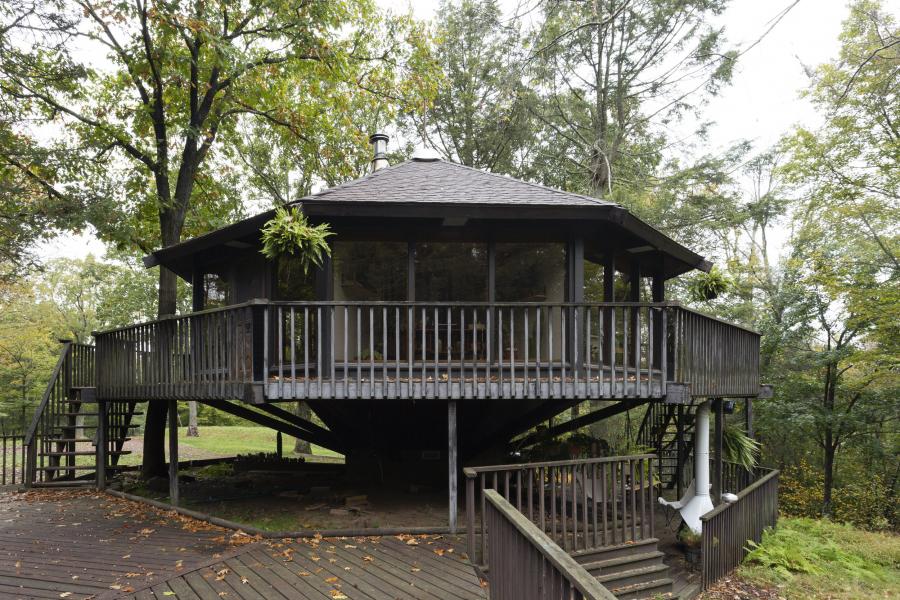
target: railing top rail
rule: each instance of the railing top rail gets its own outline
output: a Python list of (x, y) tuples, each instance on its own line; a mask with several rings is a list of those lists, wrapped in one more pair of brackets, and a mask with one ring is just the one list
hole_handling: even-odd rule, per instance
[(133, 329), (140, 326), (145, 326), (216, 313), (231, 311), (256, 305), (264, 305), (270, 303), (266, 300), (253, 300), (242, 303), (213, 308), (176, 315), (169, 315), (151, 320), (99, 331), (93, 331), (92, 334), (95, 337)]
[(761, 333), (753, 329), (733, 322), (723, 318), (707, 314), (685, 306), (677, 302), (669, 302), (668, 305), (700, 317), (720, 323), (724, 325), (738, 329), (757, 336), (761, 337)]
[(352, 301), (338, 300), (326, 301), (265, 301), (266, 304), (277, 306), (364, 306), (381, 307), (379, 306), (397, 307), (409, 306), (416, 307), (475, 307), (494, 308), (509, 307), (543, 307), (547, 306), (576, 308), (577, 307), (599, 307), (603, 308), (622, 307), (652, 307), (661, 308), (678, 305), (676, 303), (664, 302), (573, 302), (561, 301), (557, 302), (547, 301), (497, 302), (475, 301)]
[(31, 444), (38, 426), (44, 409), (48, 403), (60, 373), (72, 348), (72, 342), (64, 342), (62, 351), (52, 373), (48, 383), (44, 391), (40, 402), (34, 414), (34, 416), (25, 436), (25, 444)]
[(463, 469), (464, 473), (467, 477), (475, 477), (477, 474), (485, 472), (494, 472), (511, 471), (532, 468), (567, 466), (586, 464), (617, 462), (627, 460), (650, 459), (656, 459), (656, 454), (642, 454), (635, 455), (578, 459), (524, 463), (516, 463), (501, 465), (496, 465), (467, 467)]
[(524, 515), (517, 510), (495, 490), (485, 490), (485, 499), (503, 515), (526, 539), (542, 555), (565, 576), (568, 581), (588, 600), (614, 600), (615, 596), (559, 546)]
[(737, 501), (733, 502), (723, 502), (712, 510), (700, 517), (701, 522), (706, 522), (737, 504), (749, 494), (780, 474), (780, 470), (771, 470), (759, 467), (762, 470), (769, 470), (769, 472), (758, 479), (739, 492), (737, 495)]

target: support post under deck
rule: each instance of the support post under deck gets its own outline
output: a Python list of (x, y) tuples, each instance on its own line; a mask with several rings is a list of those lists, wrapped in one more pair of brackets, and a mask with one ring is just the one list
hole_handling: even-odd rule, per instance
[(98, 420), (96, 432), (96, 455), (95, 459), (96, 477), (96, 488), (103, 491), (106, 487), (106, 470), (108, 450), (108, 441), (107, 437), (108, 427), (108, 404), (106, 400), (98, 399), (97, 404)]
[(168, 401), (169, 449), (169, 495), (170, 503), (174, 506), (179, 506), (178, 464), (178, 434), (177, 427), (178, 423), (177, 404), (175, 400)]
[(457, 530), (458, 496), (458, 478), (457, 455), (457, 402), (452, 400), (448, 402), (448, 453), (449, 513), (449, 523), (450, 533), (455, 534)]
[(748, 396), (745, 400), (745, 424), (746, 434), (750, 439), (755, 439), (753, 412), (753, 398)]
[(721, 496), (723, 492), (723, 483), (722, 479), (723, 471), (723, 456), (724, 414), (724, 405), (721, 398), (716, 398), (713, 404), (715, 412), (715, 435), (714, 442), (715, 446), (714, 463), (714, 476), (713, 497), (718, 505), (721, 501)]

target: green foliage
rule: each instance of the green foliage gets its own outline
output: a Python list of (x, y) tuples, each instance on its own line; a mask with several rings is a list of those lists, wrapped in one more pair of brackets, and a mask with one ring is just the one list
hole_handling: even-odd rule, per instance
[(297, 207), (288, 208), (278, 207), (274, 217), (266, 223), (262, 230), (263, 247), (261, 251), (268, 259), (275, 259), (282, 257), (293, 257), (297, 259), (305, 275), (313, 267), (321, 267), (323, 258), (331, 254), (328, 238), (333, 235), (327, 223), (311, 226), (303, 211)]
[[(833, 504), (833, 518), (835, 522), (847, 523), (860, 528), (873, 531), (900, 529), (900, 513), (890, 484), (880, 474), (867, 474), (854, 478), (835, 489)], [(811, 467), (804, 459), (796, 465), (789, 466), (782, 470), (780, 477), (779, 506), (784, 515), (796, 517), (815, 518), (819, 516), (822, 508), (824, 479), (821, 470)]]
[(514, 174), (520, 172), (522, 152), (533, 142), (534, 127), (527, 106), (534, 101), (534, 93), (524, 85), (519, 65), (524, 53), (518, 22), (504, 21), (497, 0), (443, 0), (436, 18), (434, 58), (443, 75), (433, 102), (423, 114), (413, 112), (405, 117), (407, 129), (445, 157), (466, 165), (499, 173)]
[(701, 302), (715, 299), (729, 290), (734, 285), (729, 277), (716, 267), (713, 267), (709, 273), (700, 273), (696, 274), (691, 278), (688, 289), (691, 297), (694, 301)]
[(777, 585), (788, 598), (836, 598), (889, 597), (900, 588), (900, 541), (897, 536), (863, 532), (847, 525), (839, 525), (825, 520), (799, 519), (780, 519), (777, 529), (765, 531), (761, 544), (750, 544), (752, 549), (740, 571), (741, 576), (769, 585)]
[[(725, 48), (723, 30), (711, 22), (724, 9), (726, 2), (718, 0), (617, 0), (605, 3), (541, 1), (542, 17), (534, 28), (529, 45), (528, 68), (533, 87), (541, 91), (540, 99), (531, 110), (540, 128), (532, 168), (542, 181), (560, 188), (611, 198), (628, 205), (656, 182), (663, 163), (663, 153), (669, 139), (668, 126), (691, 112), (729, 81), (735, 56)], [(691, 78), (690, 92), (680, 85), (687, 78)]]
[(723, 431), (723, 452), (725, 460), (740, 465), (746, 470), (750, 470), (757, 465), (759, 449), (760, 443), (749, 437), (739, 425), (732, 423), (726, 425)]

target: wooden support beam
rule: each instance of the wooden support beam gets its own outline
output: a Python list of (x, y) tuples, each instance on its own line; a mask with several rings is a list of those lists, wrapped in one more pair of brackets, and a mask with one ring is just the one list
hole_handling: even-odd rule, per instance
[(682, 496), (684, 459), (686, 454), (685, 451), (685, 440), (684, 405), (677, 405), (676, 407), (676, 498), (680, 499)]
[(416, 296), (415, 283), (415, 254), (416, 250), (415, 246), (415, 242), (408, 242), (407, 265), (407, 301), (414, 301)]
[(718, 398), (713, 401), (713, 406), (715, 413), (714, 456), (713, 491), (713, 497), (717, 505), (721, 500), (722, 489), (723, 459), (724, 418), (725, 419), (723, 400)]
[(472, 438), (474, 442), (468, 445), (468, 450), (463, 458), (468, 459), (480, 452), (489, 444), (498, 442), (503, 443), (524, 432), (534, 427), (538, 424), (563, 412), (584, 401), (583, 399), (567, 399), (563, 400), (548, 400), (536, 408), (518, 417), (514, 417), (508, 424), (504, 424), (502, 419), (489, 419)]
[(543, 438), (551, 437), (573, 431), (585, 426), (639, 406), (651, 401), (644, 399), (628, 399), (586, 414), (549, 428), (543, 432), (531, 434), (515, 444), (519, 447), (526, 447), (538, 442)]
[(204, 272), (200, 269), (194, 269), (192, 276), (192, 309), (195, 313), (204, 309), (206, 293), (205, 292)]
[(283, 458), (283, 442), (282, 435), (283, 435), (281, 431), (276, 431), (276, 454), (279, 459)]
[(341, 448), (335, 446), (331, 439), (324, 438), (286, 422), (248, 408), (239, 404), (221, 401), (223, 402), (206, 402), (206, 404), (233, 415), (265, 426), (291, 436), (306, 440), (337, 452), (344, 452)]
[(630, 268), (629, 279), (629, 301), (634, 302), (640, 302), (641, 282), (641, 273), (640, 264), (637, 259), (632, 259)]
[[(615, 302), (615, 252), (611, 250), (604, 256), (603, 265), (603, 302)], [(611, 309), (605, 309), (603, 313), (603, 338), (602, 343), (604, 363), (609, 364), (612, 359), (611, 351), (612, 345), (609, 341), (612, 335), (613, 327), (612, 321), (614, 313)]]
[(747, 436), (754, 440), (755, 438), (753, 411), (753, 400), (750, 396), (745, 399), (745, 428)]
[(168, 442), (169, 448), (169, 497), (170, 503), (174, 506), (179, 506), (178, 461), (178, 426), (177, 403), (174, 399), (168, 402), (168, 414), (169, 436)]
[(96, 488), (103, 491), (106, 487), (106, 470), (108, 451), (108, 404), (106, 400), (99, 400), (97, 403), (98, 421), (97, 426), (95, 467), (96, 465)]
[(327, 444), (322, 444), (317, 441), (313, 443), (339, 451), (344, 447), (334, 435), (333, 432), (294, 414), (276, 405), (269, 403), (255, 405), (260, 410), (264, 411), (297, 427), (308, 432), (310, 436), (314, 436), (318, 440), (327, 441)]
[(448, 476), (449, 498), (449, 526), (451, 534), (455, 534), (457, 530), (458, 502), (458, 475), (457, 452), (457, 402), (450, 400), (448, 404)]

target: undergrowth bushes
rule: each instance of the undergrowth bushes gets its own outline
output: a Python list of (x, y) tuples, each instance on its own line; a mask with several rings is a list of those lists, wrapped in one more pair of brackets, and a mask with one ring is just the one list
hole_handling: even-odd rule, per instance
[(850, 526), (829, 521), (800, 518), (780, 520), (777, 529), (766, 531), (760, 544), (752, 544), (753, 548), (741, 569), (741, 574), (748, 579), (769, 585), (776, 585), (785, 590), (789, 598), (839, 598), (894, 597), (900, 588), (900, 537), (893, 534), (867, 532)]
[[(856, 480), (835, 488), (833, 492), (833, 519), (838, 522), (849, 523), (862, 528), (875, 531), (891, 530), (896, 531), (900, 528), (900, 511), (888, 485), (879, 475), (873, 475), (864, 480)], [(782, 514), (795, 517), (820, 518), (823, 502), (823, 474), (801, 459), (798, 465), (786, 467), (780, 475), (779, 488), (779, 507)]]

